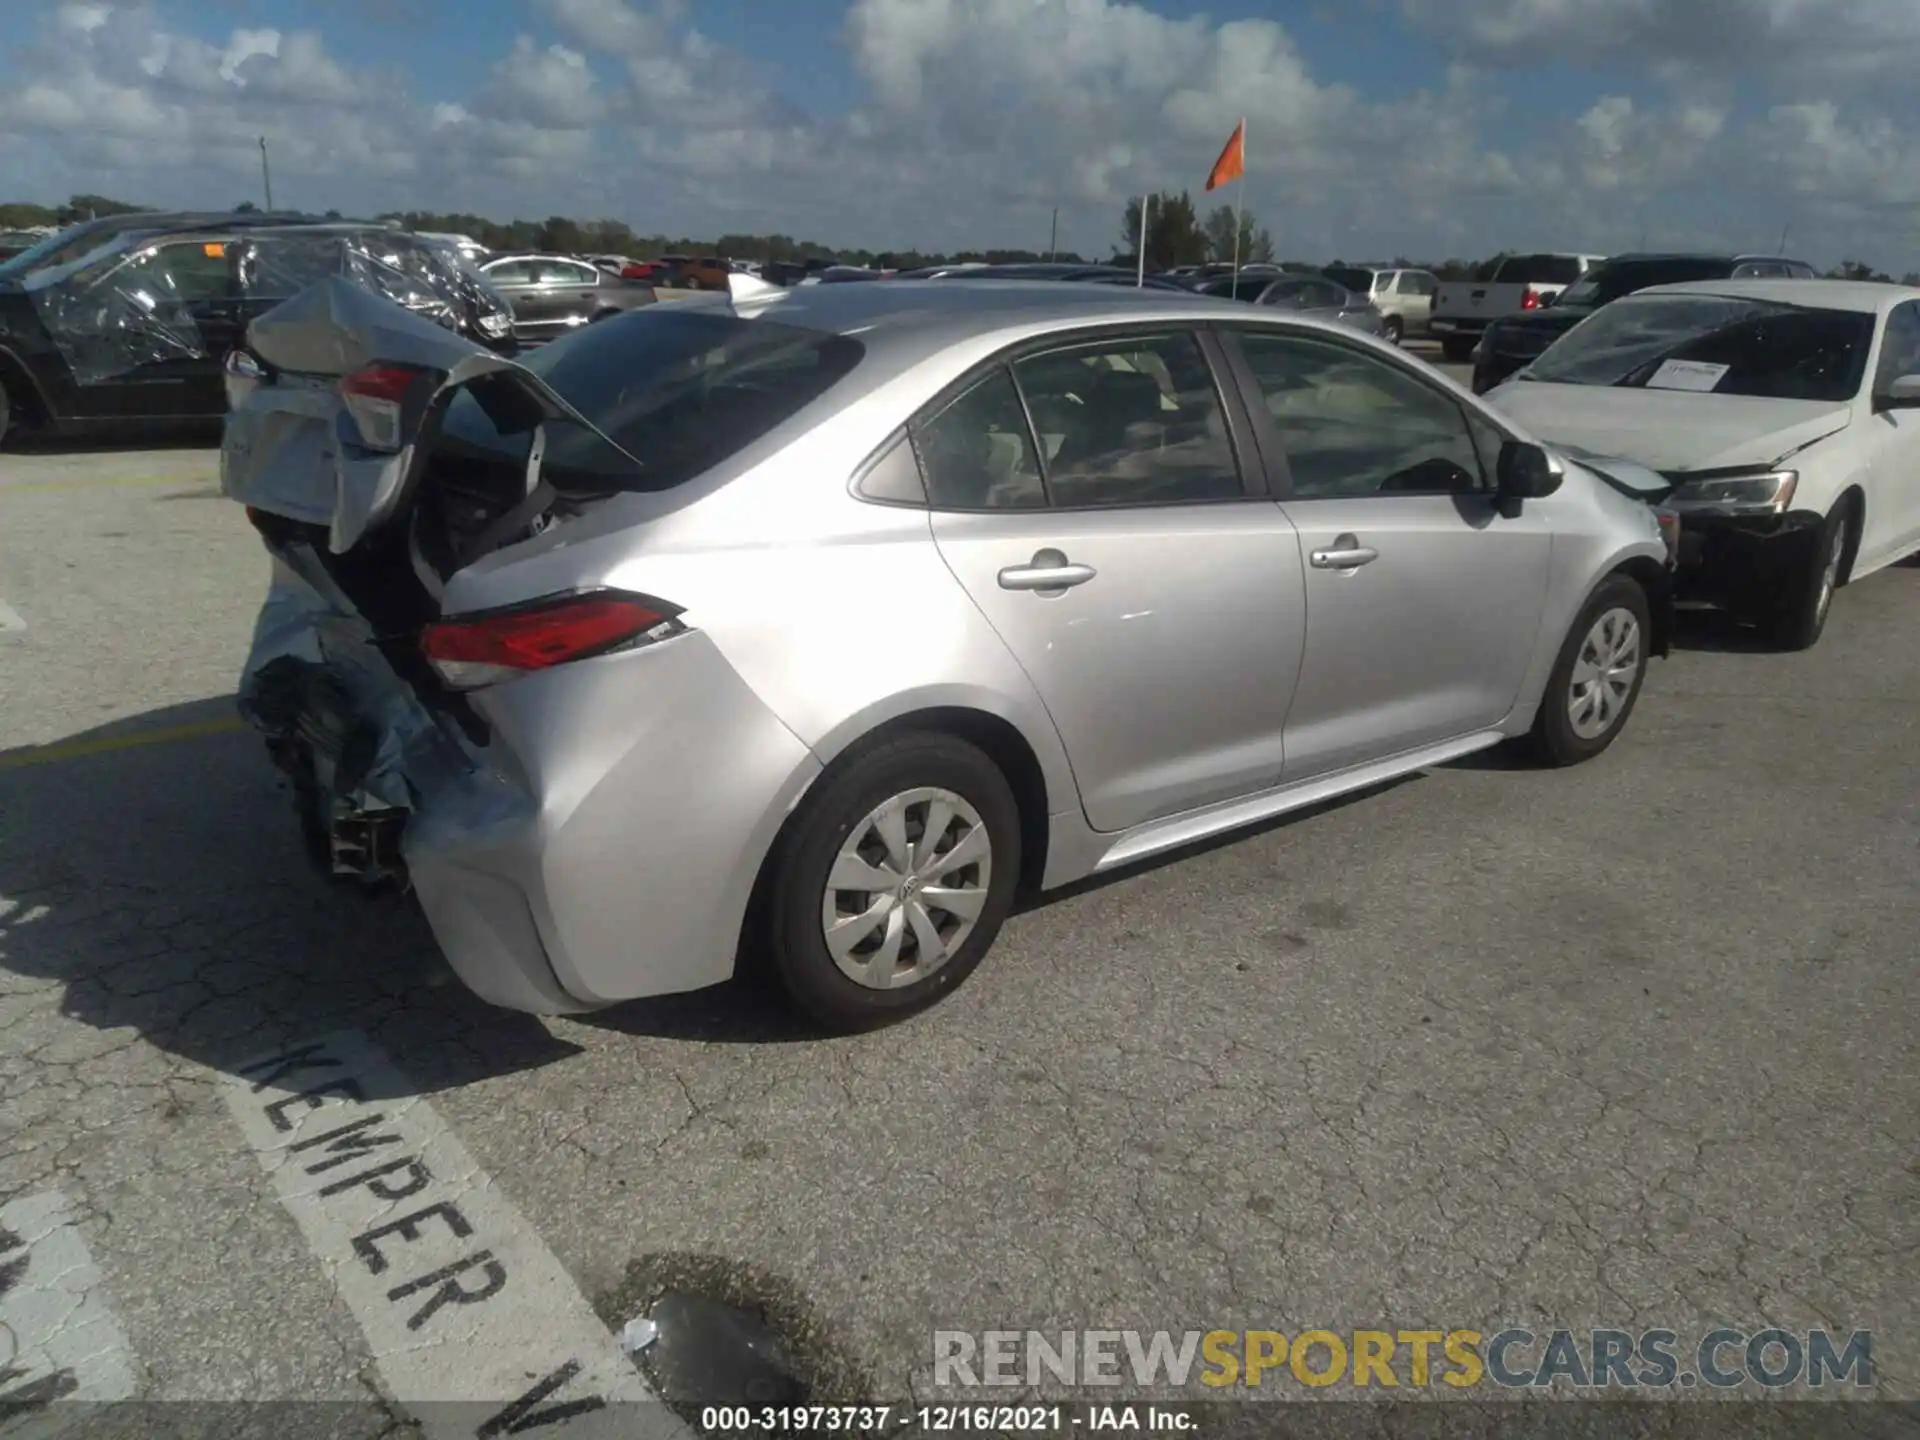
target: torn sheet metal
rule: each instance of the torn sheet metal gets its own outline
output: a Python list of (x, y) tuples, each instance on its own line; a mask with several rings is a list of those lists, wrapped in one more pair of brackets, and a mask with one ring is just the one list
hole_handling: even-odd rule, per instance
[(525, 817), (534, 806), (526, 787), (491, 764), (485, 745), (466, 739), (452, 721), (431, 711), (391, 664), (372, 631), (312, 552), (297, 547), (275, 557), (272, 584), (258, 620), (237, 693), (240, 713), (275, 745), (302, 743), (320, 763), (318, 799), (335, 813), (411, 812), (427, 806), (470, 834)]
[(470, 357), (489, 355), (481, 346), (340, 276), (323, 279), (255, 320), (249, 330), (249, 348), (283, 377), (281, 383), (255, 386), (227, 419), (221, 454), (221, 489), (231, 499), (306, 523), (328, 526), (330, 548), (340, 554), (353, 547), (391, 500), (408, 468), (410, 449), (394, 454), (365, 450), (333, 380), (377, 362), (409, 365), (444, 373)]
[(160, 261), (158, 245), (132, 251), (110, 244), (68, 265), (33, 273), (24, 284), (48, 333), (79, 385), (92, 385), (178, 362), (204, 359), (210, 353), (196, 306), (181, 291), (178, 277)]

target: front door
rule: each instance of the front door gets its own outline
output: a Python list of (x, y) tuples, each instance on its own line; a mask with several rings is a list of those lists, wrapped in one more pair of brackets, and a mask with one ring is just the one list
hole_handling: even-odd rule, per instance
[(1285, 731), (1288, 782), (1336, 771), (1494, 727), (1511, 712), (1532, 658), (1549, 579), (1550, 532), (1541, 503), (1530, 504), (1512, 519), (1496, 513), (1492, 471), (1502, 437), (1490, 423), (1409, 367), (1334, 339), (1276, 330), (1237, 330), (1236, 335), (1286, 457), (1291, 485), (1282, 507), (1296, 528), (1306, 569), (1306, 651)]
[(188, 419), (221, 416), (227, 407), (221, 367), (226, 354), (244, 338), (244, 319), (227, 244), (199, 238), (164, 242), (136, 253), (75, 296), (73, 327), (66, 334), (86, 416), (132, 419)]
[[(1872, 438), (1871, 483), (1855, 568), (1886, 564), (1920, 548), (1920, 408), (1877, 405), (1865, 423)], [(1920, 302), (1908, 302), (1895, 307), (1888, 315), (1873, 387), (1875, 397), (1884, 397), (1894, 380), (1920, 372)]]
[(914, 432), (933, 507), (933, 533), (945, 561), (1032, 680), (1065, 743), (1089, 825), (1107, 833), (1274, 786), (1283, 768), (1282, 730), (1303, 641), (1300, 549), (1285, 516), (1268, 500), (1248, 497), (1214, 373), (1195, 333), (1176, 332), (1100, 340), (1034, 355), (995, 370)]

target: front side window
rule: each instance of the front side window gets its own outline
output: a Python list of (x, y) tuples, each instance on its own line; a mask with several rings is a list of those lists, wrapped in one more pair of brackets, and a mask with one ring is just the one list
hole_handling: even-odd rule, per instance
[(1242, 331), (1238, 338), (1286, 454), (1295, 499), (1316, 499), (1386, 495), (1471, 493), (1488, 489), (1487, 476), (1467, 415), (1455, 400), (1388, 361), (1333, 343), (1302, 335)]
[(1533, 382), (1691, 391), (1727, 395), (1834, 402), (1853, 399), (1860, 392), (1874, 331), (1873, 315), (1713, 294), (1639, 294), (1604, 307), (1552, 346), (1521, 378)]
[(1210, 366), (1194, 334), (1182, 333), (1102, 342), (1025, 358), (1013, 367), (1039, 440), (1050, 501), (1064, 507), (1185, 503), (1240, 498), (1244, 493), (1220, 398)]
[(1920, 374), (1920, 302), (1907, 302), (1896, 307), (1889, 313), (1885, 327), (1880, 358), (1876, 371), (1874, 394), (1885, 394), (1893, 382), (1907, 375)]
[(131, 259), (114, 277), (116, 287), (129, 293), (151, 294), (156, 304), (170, 301), (193, 303), (229, 297), (232, 287), (225, 243), (193, 241), (168, 244)]

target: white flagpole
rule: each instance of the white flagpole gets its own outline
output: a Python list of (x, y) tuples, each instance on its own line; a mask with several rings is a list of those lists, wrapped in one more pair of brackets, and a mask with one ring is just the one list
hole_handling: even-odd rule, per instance
[(1238, 282), (1241, 259), (1241, 240), (1245, 177), (1246, 122), (1243, 116), (1238, 127), (1242, 150), (1241, 159), (1242, 170), (1237, 188), (1234, 215), (1233, 278), (1233, 294), (1238, 297)]
[(1148, 214), (1152, 198), (1150, 194), (1142, 196), (1142, 208), (1139, 229), (1139, 238), (1137, 250), (1137, 265), (1136, 288), (1144, 288), (1145, 259), (1148, 222)]

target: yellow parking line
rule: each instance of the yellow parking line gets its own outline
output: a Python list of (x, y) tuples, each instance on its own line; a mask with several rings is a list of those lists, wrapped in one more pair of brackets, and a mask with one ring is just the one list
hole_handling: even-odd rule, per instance
[(168, 727), (160, 727), (107, 736), (56, 743), (0, 755), (0, 771), (27, 768), (138, 748), (181, 742), (239, 731), (247, 727), (239, 716), (226, 716), (200, 722)]

